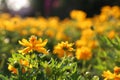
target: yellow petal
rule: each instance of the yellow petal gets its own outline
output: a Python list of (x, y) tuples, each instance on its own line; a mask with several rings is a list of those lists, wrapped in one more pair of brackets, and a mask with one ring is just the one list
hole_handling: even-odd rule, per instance
[(24, 54), (22, 55), (26, 54), (32, 50), (30, 47), (26, 47), (28, 48), (24, 48), (23, 50), (18, 50), (18, 52)]
[(37, 48), (36, 50), (39, 52), (41, 52), (45, 54), (48, 54), (47, 50), (44, 48)]
[(19, 41), (19, 45), (20, 44), (24, 46), (31, 46), (31, 45), (26, 39), (22, 39), (22, 41)]

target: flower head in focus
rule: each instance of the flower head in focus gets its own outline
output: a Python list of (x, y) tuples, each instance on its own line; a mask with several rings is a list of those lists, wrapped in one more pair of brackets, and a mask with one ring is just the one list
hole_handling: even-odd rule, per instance
[(22, 39), (22, 41), (19, 41), (19, 45), (20, 43), (21, 45), (27, 47), (21, 50), (18, 51), (23, 54), (23, 55), (28, 53), (32, 51), (36, 51), (41, 52), (45, 54), (47, 54), (48, 53), (46, 49), (44, 48), (47, 43), (47, 39), (43, 41), (42, 41), (41, 37), (38, 41), (37, 38), (37, 37), (33, 35), (29, 38), (29, 41), (25, 39)]
[(55, 46), (54, 49), (53, 53), (58, 55), (58, 57), (62, 57), (66, 55), (69, 56), (71, 56), (73, 51), (74, 51), (73, 47), (72, 49), (73, 43), (68, 43), (68, 41), (67, 41), (65, 42), (57, 43), (59, 44)]

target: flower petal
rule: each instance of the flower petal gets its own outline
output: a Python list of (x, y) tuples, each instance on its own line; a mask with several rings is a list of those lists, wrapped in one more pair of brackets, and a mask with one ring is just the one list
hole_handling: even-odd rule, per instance
[(24, 46), (31, 46), (31, 45), (26, 39), (22, 39), (22, 41), (19, 41), (19, 45), (20, 44)]

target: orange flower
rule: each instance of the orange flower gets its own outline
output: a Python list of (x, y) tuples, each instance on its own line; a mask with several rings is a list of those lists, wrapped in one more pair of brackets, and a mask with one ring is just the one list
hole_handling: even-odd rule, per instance
[(80, 47), (79, 48), (83, 46), (86, 46), (87, 44), (87, 40), (85, 39), (79, 39), (81, 40), (77, 40), (76, 43), (76, 47)]
[(13, 67), (13, 66), (9, 64), (8, 66), (8, 70), (15, 74), (17, 74), (17, 69)]
[(22, 73), (25, 73), (26, 72), (25, 68), (22, 68)]
[(20, 60), (20, 64), (25, 66), (29, 66), (29, 62), (25, 60), (21, 59)]
[(109, 71), (104, 71), (102, 75), (102, 76), (106, 78), (104, 80), (114, 79), (114, 77), (115, 75)]
[(114, 72), (115, 74), (119, 74), (120, 72), (120, 67), (115, 66), (114, 68)]
[(86, 17), (87, 14), (84, 12), (80, 10), (74, 10), (72, 11), (71, 11), (70, 15), (72, 19), (77, 19), (75, 20), (83, 21)]
[(114, 80), (120, 80), (120, 74), (116, 75), (115, 76)]
[(19, 50), (19, 52), (23, 54), (23, 55), (34, 50), (40, 52), (45, 53), (43, 54), (47, 54), (48, 53), (46, 49), (44, 47), (47, 43), (47, 39), (43, 41), (42, 41), (41, 37), (38, 41), (37, 38), (37, 37), (33, 35), (32, 35), (29, 40), (28, 42), (26, 39), (22, 39), (22, 41), (19, 41), (19, 45), (20, 44), (26, 47), (27, 48), (22, 49), (24, 50)]
[(102, 14), (101, 13), (98, 17), (101, 22), (103, 22), (107, 20), (108, 16), (109, 15)]
[(74, 51), (73, 47), (72, 49), (73, 43), (71, 43), (69, 44), (67, 40), (66, 42), (57, 43), (59, 44), (55, 46), (54, 49), (53, 53), (58, 55), (58, 57), (63, 57), (65, 55), (71, 56), (72, 55), (72, 51)]
[(51, 38), (55, 36), (54, 31), (52, 30), (46, 30), (45, 34), (50, 37), (51, 37)]
[(115, 31), (113, 30), (109, 32), (108, 35), (109, 38), (112, 39), (115, 37)]
[(88, 47), (90, 47), (92, 49), (96, 48), (99, 44), (97, 40), (90, 40), (88, 43)]
[(78, 48), (76, 51), (76, 57), (79, 61), (81, 59), (84, 60), (88, 60), (92, 57), (92, 53), (90, 48), (86, 47), (80, 47), (82, 48)]
[[(101, 13), (103, 14), (107, 14), (105, 15), (109, 14), (110, 14), (111, 8), (110, 6), (104, 6), (103, 8), (102, 6)], [(110, 15), (108, 15), (108, 16), (109, 16)]]
[(104, 71), (102, 75), (104, 78), (104, 80), (120, 80), (120, 73), (119, 75), (120, 71), (120, 67), (115, 66), (114, 69), (114, 73), (112, 73), (109, 71)]

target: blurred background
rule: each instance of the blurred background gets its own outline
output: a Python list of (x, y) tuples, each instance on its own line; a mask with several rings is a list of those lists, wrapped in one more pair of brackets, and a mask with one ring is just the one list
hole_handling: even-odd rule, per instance
[(102, 6), (108, 5), (112, 6), (116, 5), (120, 6), (120, 0), (0, 0), (0, 13), (7, 12), (5, 13), (9, 13), (13, 15), (21, 15), (22, 17), (31, 16), (42, 16), (46, 17), (53, 16), (58, 16), (62, 19), (67, 18), (65, 17), (69, 17), (69, 15), (70, 11), (74, 9), (81, 10), (85, 11), (88, 15), (86, 16), (91, 17), (95, 15), (100, 13), (100, 10)]

